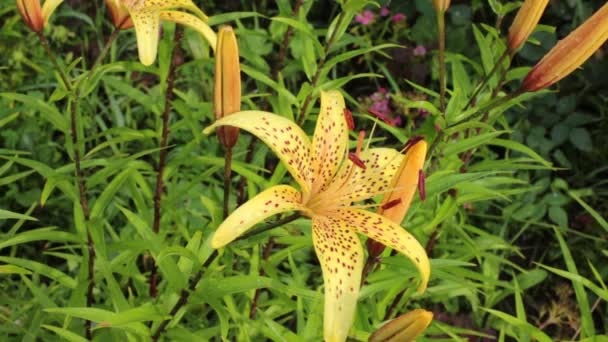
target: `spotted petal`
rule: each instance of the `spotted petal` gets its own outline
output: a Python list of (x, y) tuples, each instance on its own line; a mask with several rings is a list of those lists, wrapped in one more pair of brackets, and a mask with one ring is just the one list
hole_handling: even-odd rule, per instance
[(353, 321), (357, 302), (363, 265), (363, 251), (361, 243), (357, 234), (346, 226), (344, 222), (333, 217), (316, 215), (312, 217), (313, 225), (313, 242), (317, 256), (322, 267), (325, 292), (324, 327), (324, 337), (326, 342), (341, 342), (345, 341)]
[(206, 22), (209, 20), (205, 13), (198, 8), (191, 0), (122, 0), (126, 7), (131, 11), (146, 11), (150, 12), (170, 9), (179, 7), (190, 10), (196, 13), (200, 18)]
[[(390, 186), (404, 156), (395, 149), (385, 148), (373, 148), (362, 152), (360, 158), (365, 165), (365, 169), (359, 168), (347, 159), (327, 192), (331, 195), (340, 197), (339, 201), (355, 202), (373, 197), (391, 191)], [(331, 191), (333, 187), (340, 187), (340, 191), (335, 192)], [(347, 181), (346, 185), (342, 184)]]
[(46, 0), (43, 5), (42, 8), (42, 16), (44, 20), (45, 25), (47, 24), (49, 19), (52, 14), (56, 9), (63, 1), (64, 0)]
[(192, 28), (198, 32), (206, 39), (213, 50), (215, 51), (217, 43), (217, 36), (215, 32), (202, 20), (195, 16), (188, 13), (177, 11), (164, 11), (160, 13), (160, 20), (171, 21)]
[(426, 289), (430, 275), (430, 264), (425, 250), (415, 238), (400, 226), (389, 219), (378, 214), (363, 210), (357, 209), (341, 209), (336, 212), (336, 216), (345, 221), (350, 229), (354, 229), (363, 234), (401, 253), (411, 260), (417, 268), (420, 274), (422, 281), (418, 288), (418, 292), (422, 292)]
[(310, 192), (310, 157), (311, 145), (310, 140), (300, 127), (291, 121), (283, 117), (271, 113), (260, 111), (242, 111), (227, 116), (217, 121), (212, 125), (204, 129), (203, 133), (208, 134), (216, 128), (220, 126), (231, 126), (240, 128), (252, 133), (267, 144), (285, 165), (287, 169), (300, 185), (302, 192), (306, 194)]
[(343, 96), (337, 91), (321, 92), (321, 107), (312, 143), (313, 168), (312, 191), (314, 193), (324, 188), (329, 184), (336, 173), (345, 155), (346, 150), (348, 146), (348, 129), (344, 115), (345, 104)]
[(264, 220), (269, 217), (283, 212), (297, 210), (305, 210), (300, 203), (301, 195), (297, 190), (289, 186), (283, 185), (272, 187), (259, 194), (235, 210), (217, 229), (211, 241), (212, 248), (221, 248), (236, 239), (256, 224)]
[(139, 57), (142, 64), (147, 66), (152, 64), (155, 60), (158, 48), (159, 32), (160, 18), (158, 14), (159, 13), (143, 11), (130, 11), (131, 18), (135, 27), (137, 40)]

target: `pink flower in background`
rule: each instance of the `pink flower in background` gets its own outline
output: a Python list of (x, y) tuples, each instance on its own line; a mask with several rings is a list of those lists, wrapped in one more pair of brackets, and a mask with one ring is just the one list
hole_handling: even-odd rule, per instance
[(426, 55), (427, 51), (425, 47), (422, 45), (418, 45), (413, 51), (413, 55), (416, 56), (422, 56)]
[(357, 15), (356, 14), (355, 21), (363, 25), (368, 25), (373, 22), (375, 18), (375, 14), (370, 10), (366, 10), (361, 13)]
[(385, 6), (380, 9), (380, 15), (383, 17), (385, 17), (389, 15), (390, 13), (389, 7)]
[(406, 19), (406, 15), (402, 13), (397, 13), (391, 17), (391, 19), (395, 24), (405, 20)]

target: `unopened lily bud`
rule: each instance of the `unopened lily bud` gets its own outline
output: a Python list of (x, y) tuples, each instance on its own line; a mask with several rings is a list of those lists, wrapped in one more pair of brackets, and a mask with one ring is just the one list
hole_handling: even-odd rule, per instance
[(520, 47), (524, 44), (537, 25), (545, 9), (549, 2), (549, 0), (526, 0), (520, 8), (509, 30), (508, 43), (508, 48), (511, 53), (515, 52)]
[(434, 315), (430, 312), (422, 309), (417, 309), (400, 316), (389, 322), (383, 326), (370, 336), (368, 342), (407, 342), (414, 341), (429, 325), (432, 321)]
[(128, 10), (124, 5), (121, 0), (106, 0), (106, 5), (110, 13), (112, 20), (113, 24), (115, 28), (126, 29), (132, 28), (134, 25), (130, 17)]
[(47, 0), (41, 7), (40, 0), (17, 0), (16, 2), (18, 9), (26, 24), (35, 32), (40, 33), (47, 23), (49, 18), (55, 10), (64, 0)]
[(436, 11), (439, 12), (443, 12), (447, 11), (450, 5), (451, 0), (433, 0), (433, 5)]
[[(418, 187), (420, 174), (424, 164), (427, 150), (427, 142), (418, 138), (412, 138), (413, 144), (407, 144), (408, 149), (398, 170), (393, 179), (390, 188), (394, 190), (385, 195), (377, 212), (398, 224), (401, 224), (407, 212)], [(380, 255), (384, 249), (384, 245), (372, 239), (368, 239), (366, 244), (370, 257), (374, 258)]]
[(524, 80), (521, 89), (528, 92), (536, 91), (550, 86), (568, 75), (580, 66), (598, 49), (605, 43), (608, 38), (608, 2), (594, 14), (565, 38), (557, 43), (528, 74)]
[[(216, 119), (220, 119), (227, 115), (240, 111), (241, 105), (241, 80), (240, 73), (239, 54), (237, 40), (234, 30), (229, 26), (224, 26), (220, 28), (217, 42), (215, 67), (214, 92), (214, 110)], [(239, 132), (238, 128), (227, 126), (219, 127), (217, 134), (222, 145), (227, 148), (231, 148), (236, 144)]]

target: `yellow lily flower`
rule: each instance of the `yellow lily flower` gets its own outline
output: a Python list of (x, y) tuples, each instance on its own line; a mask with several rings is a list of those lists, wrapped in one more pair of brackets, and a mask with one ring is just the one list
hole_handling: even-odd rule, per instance
[(549, 2), (549, 0), (526, 0), (520, 8), (509, 30), (508, 41), (508, 47), (510, 52), (513, 53), (526, 41), (537, 25), (545, 9)]
[(521, 89), (528, 92), (536, 91), (549, 86), (564, 78), (580, 66), (598, 49), (608, 40), (608, 3), (606, 3), (587, 20), (565, 38), (557, 43), (534, 67), (528, 74), (524, 80)]
[(428, 326), (432, 322), (433, 316), (431, 312), (421, 309), (417, 309), (398, 317), (384, 325), (369, 337), (369, 342), (410, 342), (415, 340)]
[(106, 0), (106, 6), (108, 7), (112, 20), (114, 27), (122, 29), (128, 29), (133, 27), (133, 23), (130, 17), (129, 13), (127, 9), (121, 0)]
[(46, 0), (41, 7), (40, 0), (17, 0), (16, 2), (19, 12), (28, 26), (35, 32), (40, 33), (46, 25), (50, 16), (63, 1), (64, 0)]
[(274, 151), (300, 186), (300, 191), (288, 185), (275, 186), (264, 191), (234, 211), (218, 228), (211, 240), (212, 248), (221, 248), (237, 238), (258, 223), (273, 215), (289, 211), (297, 211), (312, 220), (313, 244), (322, 269), (325, 286), (324, 340), (331, 342), (345, 340), (353, 321), (360, 284), (364, 251), (356, 232), (367, 236), (402, 253), (414, 263), (421, 275), (420, 292), (426, 288), (430, 274), (430, 264), (424, 249), (415, 238), (396, 223), (381, 215), (363, 209), (364, 206), (352, 204), (393, 191), (390, 186), (394, 176), (399, 170), (403, 155), (393, 148), (374, 148), (361, 151), (363, 140), (361, 134), (357, 151), (348, 155), (348, 131), (344, 99), (338, 91), (321, 92), (321, 108), (312, 142), (295, 122), (275, 114), (259, 111), (245, 111), (226, 116), (204, 130), (205, 135), (220, 126), (234, 126), (253, 133)]
[[(215, 33), (207, 24), (208, 18), (191, 0), (122, 0), (123, 4), (129, 12), (135, 28), (137, 37), (139, 56), (141, 63), (145, 65), (151, 65), (155, 60), (158, 47), (160, 20), (169, 21), (184, 25), (194, 29), (200, 33), (209, 43), (214, 51), (217, 43), (217, 37)], [(185, 12), (170, 10), (177, 7), (187, 9), (195, 13), (196, 16)]]

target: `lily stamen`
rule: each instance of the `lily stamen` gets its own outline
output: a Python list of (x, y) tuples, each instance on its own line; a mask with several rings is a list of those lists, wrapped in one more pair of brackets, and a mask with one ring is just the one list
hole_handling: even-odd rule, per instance
[(419, 170), (418, 177), (418, 188), (420, 199), (424, 202), (426, 199), (426, 195), (425, 176), (423, 170)]
[(402, 199), (401, 198), (397, 198), (399, 199), (392, 200), (382, 205), (381, 208), (384, 210), (386, 210), (396, 206), (402, 203)]
[(345, 108), (344, 111), (344, 116), (346, 120), (347, 125), (349, 129), (350, 130), (354, 130), (355, 126), (354, 117), (353, 119), (352, 113), (349, 109)]

